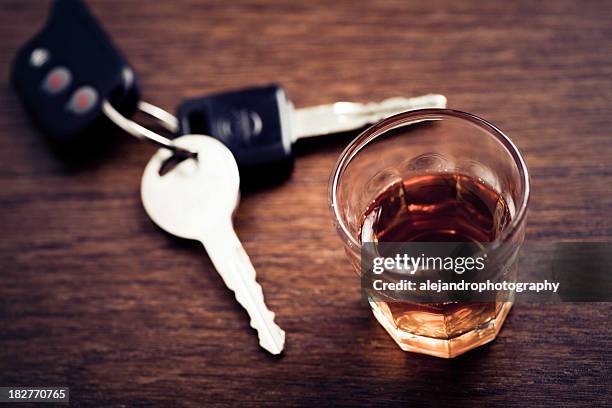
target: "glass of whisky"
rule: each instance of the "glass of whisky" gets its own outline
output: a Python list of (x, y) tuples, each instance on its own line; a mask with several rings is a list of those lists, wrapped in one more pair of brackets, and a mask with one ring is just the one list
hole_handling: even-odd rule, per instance
[[(354, 269), (361, 273), (362, 246), (366, 243), (426, 242), (431, 243), (461, 242), (486, 243), (488, 251), (498, 252), (497, 259), (515, 280), (518, 272), (516, 254), (524, 239), (525, 224), (530, 188), (528, 171), (520, 152), (510, 139), (492, 124), (472, 114), (448, 109), (425, 109), (398, 114), (373, 125), (353, 140), (340, 156), (330, 179), (329, 201), (335, 225)], [(486, 301), (449, 301), (435, 302), (387, 301), (367, 296), (374, 316), (403, 350), (451, 358), (491, 341), (497, 336), (512, 305), (513, 296), (507, 293)]]

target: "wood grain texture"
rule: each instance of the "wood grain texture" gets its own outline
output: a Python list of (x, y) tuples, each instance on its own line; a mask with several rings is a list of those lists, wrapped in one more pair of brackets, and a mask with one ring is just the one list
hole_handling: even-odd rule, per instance
[[(224, 286), (199, 245), (174, 239), (158, 230), (145, 215), (139, 200), (139, 180), (144, 166), (154, 149), (125, 137), (105, 158), (78, 169), (69, 167), (51, 151), (24, 112), (8, 83), (9, 64), (16, 50), (45, 20), (47, 3), (34, 0), (3, 0), (0, 6), (0, 338), (0, 385), (68, 385), (74, 406), (284, 406), (366, 405), (533, 406), (610, 406), (612, 394), (610, 304), (578, 305), (516, 305), (496, 342), (449, 361), (400, 351), (360, 301), (358, 279), (345, 263), (340, 241), (331, 226), (327, 205), (327, 181), (334, 162), (352, 135), (301, 144), (292, 179), (282, 185), (244, 195), (235, 226), (258, 272), (269, 305), (288, 334), (286, 355), (276, 360), (260, 350), (244, 313)], [(532, 175), (533, 189), (527, 239), (610, 240), (612, 233), (612, 3), (605, 1), (365, 1), (161, 1), (89, 0), (92, 9), (138, 71), (146, 100), (172, 110), (185, 96), (280, 81), (298, 106), (341, 100), (375, 100), (393, 96), (438, 92), (447, 95), (450, 106), (487, 118), (509, 134), (523, 152)]]

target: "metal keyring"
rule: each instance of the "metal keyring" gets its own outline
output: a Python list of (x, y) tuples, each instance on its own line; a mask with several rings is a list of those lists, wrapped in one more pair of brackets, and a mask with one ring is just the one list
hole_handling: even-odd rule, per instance
[(179, 125), (178, 120), (175, 116), (163, 109), (144, 101), (139, 101), (137, 106), (138, 110), (158, 120), (163, 127), (170, 132), (176, 134), (178, 130)]
[[(172, 140), (156, 133), (125, 117), (120, 113), (106, 100), (103, 100), (102, 109), (105, 115), (114, 123), (129, 134), (141, 140), (145, 140), (153, 143), (159, 146), (170, 150), (177, 155), (183, 160), (189, 158), (197, 158), (197, 153), (181, 147), (176, 146)], [(162, 109), (145, 102), (139, 102), (138, 107), (139, 110), (159, 120), (163, 127), (175, 134), (178, 129), (178, 120), (173, 115)]]

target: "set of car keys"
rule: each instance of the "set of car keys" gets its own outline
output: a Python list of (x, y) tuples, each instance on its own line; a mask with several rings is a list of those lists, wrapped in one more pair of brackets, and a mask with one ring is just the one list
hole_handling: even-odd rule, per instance
[[(366, 104), (341, 102), (309, 108), (295, 109), (282, 88), (274, 85), (222, 93), (189, 100), (179, 106), (176, 117), (162, 109), (142, 101), (135, 72), (106, 35), (99, 24), (80, 0), (55, 0), (46, 26), (19, 51), (13, 65), (11, 80), (24, 105), (38, 125), (52, 139), (61, 144), (81, 143), (95, 137), (105, 137), (112, 124), (137, 137), (160, 146), (145, 168), (141, 185), (141, 195), (145, 211), (159, 227), (178, 237), (201, 241), (220, 275), (250, 316), (252, 326), (258, 333), (260, 345), (272, 354), (282, 353), (286, 334), (274, 321), (274, 315), (265, 304), (262, 290), (255, 277), (255, 270), (233, 228), (232, 214), (239, 201), (240, 171), (255, 175), (273, 168), (280, 172), (291, 172), (293, 161), (292, 146), (300, 138), (347, 131), (360, 128), (396, 113), (408, 110), (431, 107), (445, 107), (446, 99), (443, 95), (427, 95), (415, 98), (392, 98), (379, 103)], [(164, 137), (128, 118), (138, 110), (155, 117), (175, 138)]]

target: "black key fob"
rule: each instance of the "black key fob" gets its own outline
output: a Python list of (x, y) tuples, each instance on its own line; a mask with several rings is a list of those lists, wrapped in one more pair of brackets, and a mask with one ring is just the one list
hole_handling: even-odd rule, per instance
[(109, 121), (102, 112), (102, 102), (107, 99), (124, 117), (134, 113), (139, 97), (139, 91), (134, 72), (126, 60), (120, 53), (82, 2), (78, 0), (55, 0), (48, 19), (42, 30), (19, 50), (12, 66), (11, 81), (26, 108), (43, 131), (56, 141), (67, 142), (93, 138), (97, 134), (101, 137), (108, 137)]
[(221, 93), (185, 101), (178, 108), (179, 134), (205, 134), (218, 139), (228, 146), (234, 155), (241, 171), (241, 180), (249, 184), (268, 184), (287, 177), (293, 168), (291, 121), (293, 106), (280, 86), (271, 85)]

